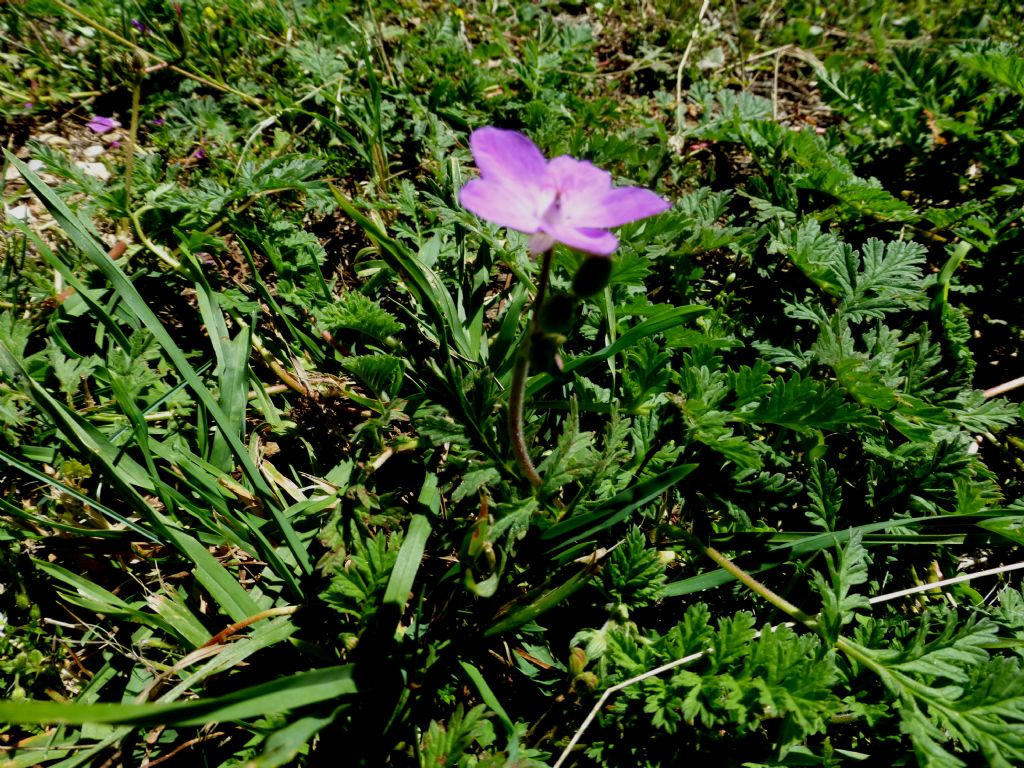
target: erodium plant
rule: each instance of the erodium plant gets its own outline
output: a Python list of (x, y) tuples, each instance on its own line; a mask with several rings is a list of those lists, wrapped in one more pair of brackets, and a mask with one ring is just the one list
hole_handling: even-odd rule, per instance
[[(518, 465), (535, 488), (543, 483), (530, 457), (523, 429), (523, 408), (532, 347), (542, 345), (551, 350), (557, 335), (546, 321), (545, 297), (551, 265), (551, 251), (557, 242), (589, 255), (574, 276), (573, 289), (578, 296), (590, 295), (603, 288), (610, 273), (610, 258), (618, 245), (618, 238), (607, 229), (661, 214), (671, 206), (654, 192), (638, 187), (612, 188), (611, 175), (588, 162), (564, 155), (548, 160), (530, 139), (518, 132), (485, 126), (470, 135), (470, 146), (482, 176), (467, 183), (458, 194), (462, 205), (480, 217), (530, 235), (529, 251), (543, 257), (530, 328), (519, 351), (513, 376), (509, 405), (509, 432)], [(814, 619), (764, 586), (721, 553), (694, 540), (694, 545), (735, 578), (788, 615), (811, 626), (816, 626)]]
[(542, 481), (528, 453), (523, 430), (523, 404), (532, 346), (542, 342), (552, 329), (546, 328), (543, 320), (552, 249), (557, 242), (588, 255), (574, 278), (574, 292), (583, 297), (603, 288), (611, 269), (609, 259), (618, 245), (618, 238), (607, 229), (649, 218), (667, 210), (671, 205), (657, 194), (639, 187), (613, 188), (611, 174), (586, 161), (564, 155), (548, 160), (529, 138), (516, 131), (487, 127), (474, 131), (470, 137), (471, 150), (481, 175), (464, 186), (458, 195), (462, 205), (483, 219), (530, 235), (529, 251), (543, 257), (530, 329), (521, 346), (514, 371), (509, 406), (509, 429), (515, 455), (522, 472), (534, 486), (540, 486)]

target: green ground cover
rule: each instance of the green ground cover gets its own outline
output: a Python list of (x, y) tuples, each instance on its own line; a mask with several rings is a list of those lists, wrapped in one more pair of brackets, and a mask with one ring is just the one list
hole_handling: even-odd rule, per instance
[[(1024, 603), (1017, 566), (1024, 537), (1024, 162), (1024, 7), (1019, 3), (813, 2), (437, 2), (12, 0), (0, 5), (0, 138), (4, 142), (0, 306), (0, 766), (671, 766), (1024, 765)], [(477, 217), (458, 196), (479, 171), (468, 136), (485, 125), (520, 131), (546, 155), (580, 157), (669, 202), (668, 211), (614, 229), (620, 243), (609, 261), (556, 245), (548, 258), (532, 258), (527, 235)], [(516, 400), (535, 481), (514, 450)], [(579, 272), (611, 266), (583, 291)]]

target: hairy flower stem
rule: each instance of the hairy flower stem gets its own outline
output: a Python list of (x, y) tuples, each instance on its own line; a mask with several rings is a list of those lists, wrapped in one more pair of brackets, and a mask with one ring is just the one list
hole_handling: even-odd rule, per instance
[(535, 488), (542, 484), (542, 480), (530, 458), (524, 435), (523, 422), (523, 413), (526, 383), (529, 369), (529, 336), (524, 342), (518, 353), (513, 374), (509, 404), (509, 430), (512, 442), (513, 451), (517, 462), (523, 474)]
[(522, 472), (534, 487), (539, 487), (543, 481), (530, 458), (524, 432), (524, 407), (526, 395), (526, 385), (529, 373), (531, 344), (534, 335), (540, 332), (540, 314), (546, 294), (553, 251), (549, 249), (544, 252), (532, 314), (530, 326), (517, 355), (510, 392), (509, 409), (509, 431), (516, 460)]
[[(125, 148), (124, 175), (125, 205), (127, 209), (131, 210), (132, 187), (135, 152), (137, 143), (143, 76), (142, 71), (144, 64), (139, 56), (133, 83), (132, 96), (132, 106), (127, 144)], [(121, 221), (119, 237), (124, 240), (128, 235), (130, 220), (126, 215)]]
[(694, 538), (694, 542), (701, 552), (709, 558), (748, 588), (765, 599), (774, 606), (793, 619), (800, 622), (811, 629), (817, 630), (818, 624), (816, 619), (771, 590), (733, 562), (730, 558), (713, 548), (702, 544), (698, 539)]

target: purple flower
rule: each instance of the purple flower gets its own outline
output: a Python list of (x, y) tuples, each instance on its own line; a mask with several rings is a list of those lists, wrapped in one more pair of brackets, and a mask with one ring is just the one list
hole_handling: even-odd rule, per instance
[(146, 25), (141, 22), (137, 19), (132, 18), (130, 22), (131, 26), (135, 29), (140, 33), (144, 34), (148, 31)]
[(199, 147), (193, 152), (192, 157), (197, 160), (202, 160), (206, 158), (206, 154), (203, 148)]
[(165, 119), (161, 117), (157, 117), (150, 121), (151, 125), (156, 126), (163, 126), (165, 123)]
[(95, 116), (86, 124), (89, 129), (98, 134), (103, 134), (120, 127), (121, 125), (117, 120), (109, 117)]
[(481, 176), (467, 183), (459, 192), (460, 204), (482, 218), (530, 235), (530, 250), (534, 253), (545, 252), (557, 242), (588, 254), (608, 256), (616, 249), (619, 240), (607, 229), (653, 216), (667, 210), (670, 204), (651, 191), (637, 187), (612, 188), (611, 175), (588, 162), (562, 155), (548, 161), (530, 139), (518, 132), (485, 126), (470, 135), (470, 146)]

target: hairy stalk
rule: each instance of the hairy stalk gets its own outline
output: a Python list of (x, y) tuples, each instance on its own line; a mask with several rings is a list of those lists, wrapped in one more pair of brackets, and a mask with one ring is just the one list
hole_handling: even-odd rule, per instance
[(787, 615), (811, 629), (817, 629), (818, 625), (816, 619), (774, 592), (737, 565), (731, 559), (712, 547), (706, 546), (694, 538), (695, 544), (701, 551), (705, 555), (752, 591), (759, 595)]
[[(140, 57), (133, 57), (134, 73), (132, 93), (132, 104), (128, 137), (125, 149), (124, 175), (125, 204), (127, 209), (131, 209), (132, 188), (135, 153), (137, 142), (142, 87), (144, 63)], [(130, 226), (130, 218), (126, 215), (121, 221), (119, 234), (121, 239), (127, 238)]]
[(530, 457), (524, 434), (524, 419), (523, 415), (530, 361), (530, 349), (533, 336), (540, 331), (540, 313), (546, 293), (550, 271), (552, 250), (548, 250), (544, 252), (536, 295), (534, 301), (530, 328), (519, 350), (513, 373), (509, 404), (509, 431), (516, 460), (522, 472), (534, 487), (539, 487), (543, 482)]
[(534, 487), (540, 487), (542, 481), (530, 457), (524, 436), (523, 415), (526, 385), (529, 369), (529, 354), (530, 340), (528, 335), (518, 353), (513, 373), (509, 404), (509, 429), (514, 454), (521, 471)]

